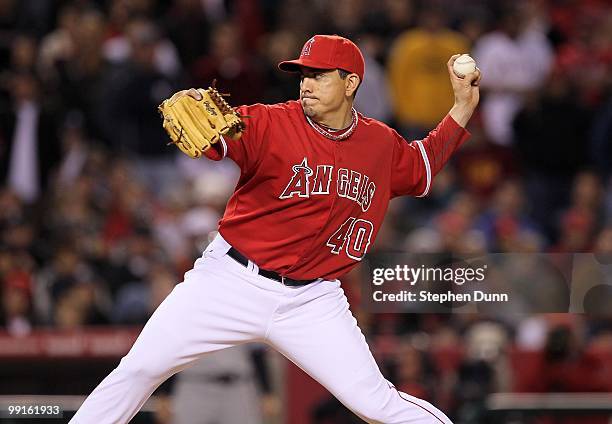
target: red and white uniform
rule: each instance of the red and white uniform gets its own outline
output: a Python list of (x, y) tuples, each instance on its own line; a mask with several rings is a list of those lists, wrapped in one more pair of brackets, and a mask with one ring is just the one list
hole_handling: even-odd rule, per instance
[(316, 125), (307, 119), (298, 100), (281, 104), (269, 105), (258, 104), (239, 108), (239, 112), (250, 117), (246, 119), (247, 127), (240, 140), (226, 139), (205, 153), (207, 157), (217, 160), (227, 156), (241, 168), (241, 176), (220, 223), (219, 230), (223, 238), (260, 267), (299, 280), (319, 278), (334, 279), (350, 270), (365, 254), (377, 235), (387, 209), (389, 200), (400, 195), (425, 196), (429, 192), (433, 179), (456, 149), (469, 137), (468, 132), (448, 116), (425, 139), (408, 143), (394, 130), (380, 122), (357, 114), (356, 125), (352, 134), (344, 140), (333, 141), (318, 132)]
[[(219, 160), (227, 156), (240, 166), (241, 176), (220, 223), (218, 235), (148, 321), (134, 345), (115, 370), (98, 385), (70, 423), (127, 423), (161, 382), (210, 352), (249, 342), (263, 342), (276, 349), (328, 389), (353, 412), (369, 423), (400, 424), (452, 424), (450, 420), (431, 404), (399, 391), (382, 375), (351, 312), (338, 278), (362, 259), (377, 235), (390, 199), (399, 195), (427, 196), (434, 177), (455, 150), (466, 140), (469, 134), (448, 115), (425, 139), (408, 143), (388, 126), (352, 111), (352, 125), (345, 130), (332, 132), (307, 119), (298, 101), (281, 104), (244, 106), (239, 112), (250, 117), (241, 140), (223, 140), (205, 153), (211, 159)], [(321, 69), (343, 69), (355, 73), (363, 80), (365, 61), (355, 44), (339, 36), (316, 35), (305, 43), (299, 60), (281, 62), (278, 67), (290, 71), (301, 65)], [(261, 270), (271, 271), (293, 280), (317, 280), (302, 286), (286, 286)], [(239, 262), (232, 246), (248, 259)]]

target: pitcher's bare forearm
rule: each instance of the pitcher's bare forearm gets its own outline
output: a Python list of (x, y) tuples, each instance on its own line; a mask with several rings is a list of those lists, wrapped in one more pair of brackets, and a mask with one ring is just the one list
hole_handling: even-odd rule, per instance
[(468, 105), (455, 104), (450, 110), (449, 114), (461, 127), (465, 128), (472, 115), (475, 109)]

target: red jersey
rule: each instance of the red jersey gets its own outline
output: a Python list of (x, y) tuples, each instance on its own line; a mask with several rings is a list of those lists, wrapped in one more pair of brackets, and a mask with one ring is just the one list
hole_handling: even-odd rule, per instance
[(225, 139), (206, 152), (206, 156), (217, 161), (228, 155), (240, 168), (241, 176), (220, 222), (219, 231), (225, 240), (263, 269), (270, 270), (294, 279), (335, 278), (347, 272), (363, 258), (378, 233), (390, 199), (401, 195), (424, 196), (429, 192), (434, 175), (441, 169), (455, 150), (469, 137), (469, 133), (448, 116), (424, 139), (409, 143), (394, 130), (381, 122), (357, 114), (357, 123), (353, 133), (344, 140), (334, 141), (321, 134), (305, 116), (300, 101), (291, 101), (283, 104), (241, 106), (238, 112), (251, 117), (246, 119), (247, 127), (240, 140)]

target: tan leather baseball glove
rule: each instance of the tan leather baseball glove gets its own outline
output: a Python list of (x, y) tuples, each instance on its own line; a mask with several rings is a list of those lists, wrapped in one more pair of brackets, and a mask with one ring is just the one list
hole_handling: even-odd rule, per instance
[[(245, 126), (239, 114), (228, 104), (220, 93), (213, 86), (207, 89), (185, 90), (176, 93), (170, 98), (163, 101), (158, 108), (163, 118), (163, 127), (169, 135), (172, 144), (176, 144), (181, 151), (193, 158), (198, 158), (224, 135), (235, 138), (240, 135)], [(198, 101), (188, 93), (195, 95), (199, 94), (202, 98)]]

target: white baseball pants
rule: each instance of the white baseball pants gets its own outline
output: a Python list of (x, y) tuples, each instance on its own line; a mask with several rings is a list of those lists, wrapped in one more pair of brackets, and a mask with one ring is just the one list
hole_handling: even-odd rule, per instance
[(324, 386), (354, 413), (369, 423), (400, 424), (453, 424), (444, 414), (427, 402), (398, 391), (383, 377), (351, 312), (339, 281), (320, 280), (302, 287), (288, 287), (257, 274), (257, 265), (245, 267), (226, 255), (230, 246), (219, 234), (196, 262), (194, 268), (185, 274), (184, 282), (178, 284), (152, 315), (131, 349), (118, 365), (93, 391), (70, 422), (74, 424), (107, 424), (127, 423), (134, 416), (157, 387), (169, 377), (187, 367), (204, 354), (247, 342), (265, 342), (280, 352)]

